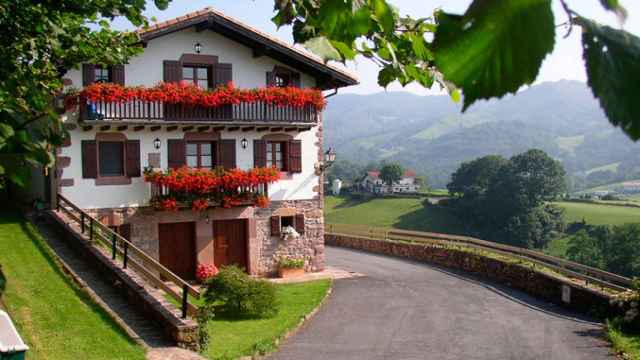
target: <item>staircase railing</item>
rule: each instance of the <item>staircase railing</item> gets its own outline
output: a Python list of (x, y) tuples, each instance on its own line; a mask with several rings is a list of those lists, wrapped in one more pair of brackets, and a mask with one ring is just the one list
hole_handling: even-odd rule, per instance
[[(150, 283), (164, 291), (180, 304), (182, 318), (186, 318), (188, 314), (193, 315), (197, 314), (197, 307), (189, 302), (189, 296), (200, 298), (200, 292), (132, 243), (78, 207), (59, 193), (57, 199), (57, 210), (64, 213), (69, 218), (78, 223), (82, 234), (87, 234), (89, 240), (107, 248), (111, 250), (111, 258), (116, 263), (120, 257), (122, 263), (122, 267), (126, 269), (130, 267)], [(177, 291), (166, 282), (172, 283), (182, 291)]]

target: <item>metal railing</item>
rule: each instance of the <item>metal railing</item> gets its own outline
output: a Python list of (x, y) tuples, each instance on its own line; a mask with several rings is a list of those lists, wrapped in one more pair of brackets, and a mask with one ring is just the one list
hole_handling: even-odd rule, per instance
[(443, 246), (450, 245), (464, 246), (470, 248), (489, 252), (518, 259), (553, 271), (567, 277), (584, 281), (586, 285), (594, 284), (600, 287), (617, 291), (625, 291), (630, 289), (632, 285), (632, 279), (571, 261), (548, 255), (538, 251), (496, 243), (471, 237), (427, 232), (413, 231), (388, 228), (373, 227), (361, 225), (337, 224), (325, 224), (325, 230), (327, 234), (354, 236), (387, 241), (400, 241)]
[[(200, 292), (132, 243), (85, 212), (63, 196), (58, 193), (57, 198), (57, 210), (64, 213), (67, 217), (79, 224), (81, 233), (86, 234), (95, 245), (103, 245), (111, 251), (111, 259), (115, 262), (120, 258), (124, 269), (130, 268), (140, 275), (152, 285), (160, 288), (181, 304), (181, 318), (186, 318), (188, 314), (193, 315), (197, 314), (197, 307), (189, 302), (189, 295), (195, 298), (200, 298)], [(182, 290), (180, 294), (166, 282), (172, 283)]]

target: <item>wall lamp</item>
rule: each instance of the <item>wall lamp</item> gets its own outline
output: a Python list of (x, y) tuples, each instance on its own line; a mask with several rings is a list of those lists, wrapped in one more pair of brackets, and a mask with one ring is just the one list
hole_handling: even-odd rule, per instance
[(197, 42), (194, 46), (194, 49), (197, 54), (200, 54), (202, 50), (202, 46), (201, 43)]
[(334, 150), (330, 147), (324, 154), (324, 158), (323, 162), (316, 164), (316, 172), (318, 175), (323, 172), (327, 169), (334, 163), (336, 158), (336, 154)]
[(246, 138), (243, 138), (241, 141), (241, 145), (242, 149), (246, 149), (248, 145), (248, 142)]
[(154, 148), (157, 150), (159, 150), (161, 146), (161, 140), (158, 138), (156, 138), (153, 142)]

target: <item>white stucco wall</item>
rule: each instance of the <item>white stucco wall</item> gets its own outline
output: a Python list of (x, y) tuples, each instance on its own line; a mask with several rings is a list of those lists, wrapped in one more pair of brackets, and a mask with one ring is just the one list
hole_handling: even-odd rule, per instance
[[(107, 208), (137, 206), (147, 205), (150, 197), (150, 185), (144, 181), (143, 177), (133, 178), (131, 184), (125, 185), (107, 185), (95, 186), (95, 179), (82, 179), (82, 165), (81, 140), (94, 140), (96, 136), (96, 131), (85, 131), (77, 129), (70, 132), (72, 143), (70, 147), (62, 148), (59, 156), (66, 156), (71, 158), (70, 165), (63, 170), (62, 179), (74, 179), (74, 185), (70, 187), (62, 187), (60, 193), (82, 208)], [(314, 126), (311, 130), (299, 133), (291, 133), (295, 139), (302, 141), (302, 173), (291, 174), (291, 179), (283, 179), (269, 186), (269, 193), (271, 200), (298, 200), (311, 199), (318, 194), (312, 190), (319, 182), (314, 166), (317, 162), (317, 149), (315, 145), (318, 128)], [(141, 158), (141, 169), (148, 166), (148, 154), (160, 152), (161, 156), (161, 168), (166, 169), (168, 164), (167, 139), (183, 139), (183, 133), (176, 131), (169, 132), (163, 131), (151, 132), (147, 130), (137, 132), (129, 130), (122, 132), (129, 140), (140, 140)], [(236, 161), (238, 167), (245, 170), (253, 167), (253, 140), (262, 138), (265, 132), (221, 132), (221, 139), (236, 139)], [(161, 139), (161, 147), (158, 151), (153, 147), (153, 143), (156, 138)], [(241, 142), (242, 138), (247, 138), (248, 144), (247, 149), (242, 149)]]
[[(125, 64), (125, 86), (152, 86), (163, 79), (163, 60), (178, 60), (184, 54), (195, 54), (194, 45), (199, 42), (202, 46), (201, 54), (218, 56), (219, 63), (232, 63), (232, 76), (235, 86), (239, 88), (253, 88), (266, 86), (266, 72), (273, 70), (275, 65), (286, 66), (271, 58), (266, 56), (254, 58), (251, 48), (247, 47), (210, 30), (197, 32), (193, 29), (186, 29), (150, 41), (142, 54), (132, 59), (129, 64)], [(71, 70), (64, 76), (72, 80), (72, 86), (80, 88), (82, 84), (82, 70)], [(315, 87), (315, 79), (307, 74), (301, 73), (301, 87)]]

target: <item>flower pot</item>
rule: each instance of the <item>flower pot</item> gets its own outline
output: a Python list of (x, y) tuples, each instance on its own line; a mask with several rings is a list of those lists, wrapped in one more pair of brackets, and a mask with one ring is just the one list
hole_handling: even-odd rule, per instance
[(293, 278), (302, 276), (305, 272), (304, 268), (280, 268), (278, 269), (279, 277), (282, 278)]

